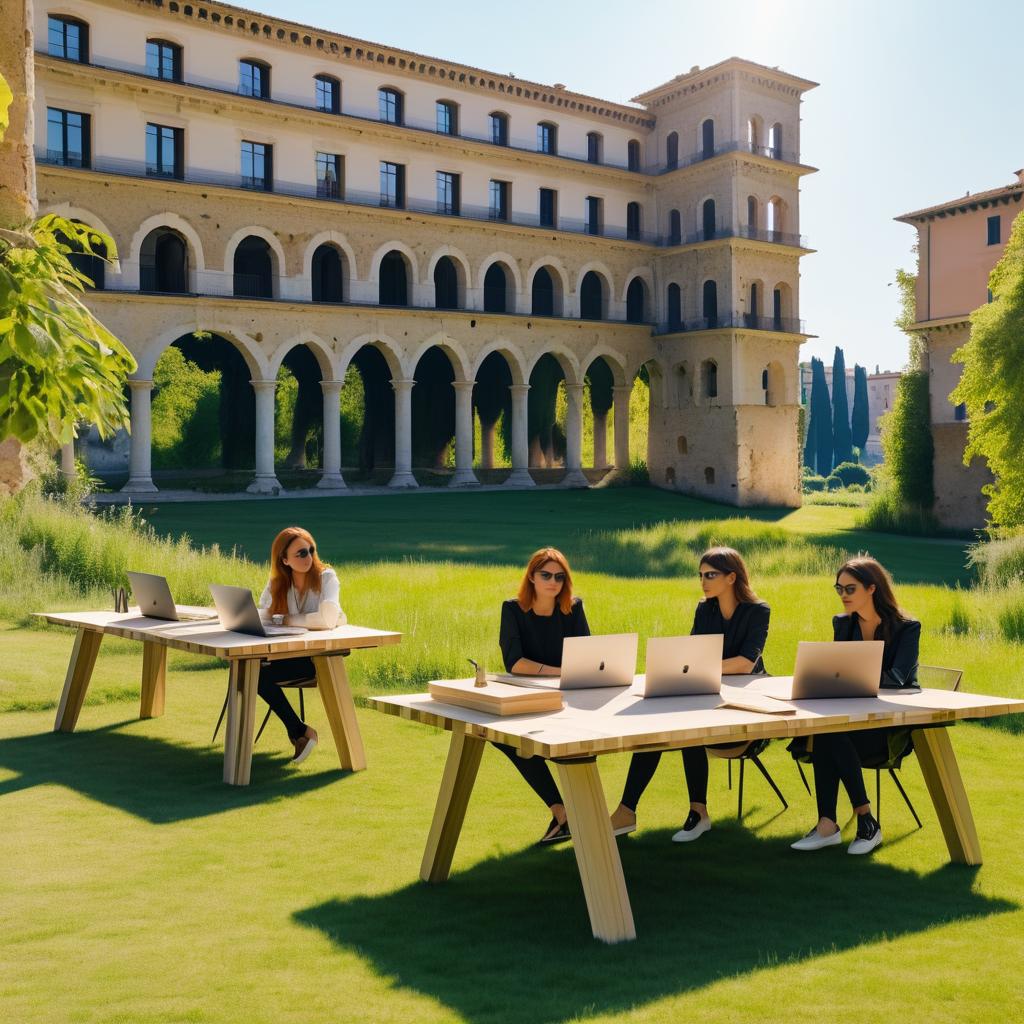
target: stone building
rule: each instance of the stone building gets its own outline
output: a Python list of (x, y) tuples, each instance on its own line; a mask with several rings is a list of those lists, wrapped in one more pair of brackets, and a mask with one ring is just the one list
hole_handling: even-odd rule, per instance
[(393, 466), (391, 486), (415, 486), (414, 466), (436, 464), (454, 449), (453, 485), (472, 485), (492, 461), (494, 426), (501, 416), (511, 439), (511, 486), (531, 485), (530, 468), (553, 462), (550, 427), (555, 392), (565, 388), (564, 482), (585, 485), (581, 459), (585, 395), (592, 402), (595, 466), (629, 466), (628, 402), (638, 373), (651, 383), (647, 461), (655, 485), (740, 504), (799, 504), (797, 439), (800, 257), (809, 252), (799, 234), (799, 181), (814, 169), (799, 162), (801, 95), (816, 84), (739, 58), (695, 69), (621, 104), (327, 32), (223, 4), (149, 0), (39, 0), (36, 6), (36, 134), (40, 207), (92, 225), (114, 237), (120, 258), (113, 267), (83, 256), (80, 261), (97, 283), (87, 302), (136, 355), (128, 492), (151, 492), (151, 383), (156, 362), (170, 346), (221, 372), (223, 455), (256, 467), (252, 491), (275, 492), (275, 391), (282, 364), (300, 378), (296, 415), (322, 428), (322, 487), (342, 488), (339, 392), (354, 365), (367, 397), (362, 443), (369, 459)]
[(968, 427), (965, 407), (953, 405), (949, 397), (959, 381), (962, 364), (952, 362), (952, 354), (970, 338), (970, 313), (992, 298), (988, 290), (988, 276), (1003, 254), (1013, 220), (1020, 211), (1024, 188), (1024, 170), (1019, 170), (1016, 183), (952, 200), (895, 218), (915, 227), (918, 233), (918, 268), (914, 330), (925, 343), (925, 367), (929, 375), (931, 426), (934, 445), (935, 514), (941, 525), (964, 530), (985, 526), (987, 504), (980, 488), (992, 478), (982, 460), (974, 459), (969, 467), (962, 464)]

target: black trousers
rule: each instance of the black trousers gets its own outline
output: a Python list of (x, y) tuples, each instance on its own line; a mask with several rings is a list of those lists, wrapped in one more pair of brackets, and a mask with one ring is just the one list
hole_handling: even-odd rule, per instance
[(537, 756), (526, 758), (518, 754), (513, 746), (493, 742), (493, 746), (509, 758), (526, 781), (548, 808), (563, 802), (546, 760)]
[(855, 730), (847, 733), (817, 734), (813, 737), (812, 757), (818, 815), (836, 822), (839, 785), (841, 780), (853, 808), (869, 804), (861, 769), (864, 763), (884, 763), (888, 758), (888, 737), (890, 729)]
[[(641, 797), (653, 777), (661, 759), (662, 751), (634, 753), (631, 759), (621, 801), (623, 805), (635, 812)], [(681, 752), (685, 777), (690, 801), (703, 804), (707, 804), (707, 790), (709, 773), (708, 756), (704, 746), (682, 748)]]
[(299, 718), (279, 683), (288, 682), (315, 677), (315, 670), (311, 657), (298, 657), (261, 663), (257, 689), (259, 695), (268, 705), (285, 726), (290, 739), (294, 740), (304, 735), (307, 725)]

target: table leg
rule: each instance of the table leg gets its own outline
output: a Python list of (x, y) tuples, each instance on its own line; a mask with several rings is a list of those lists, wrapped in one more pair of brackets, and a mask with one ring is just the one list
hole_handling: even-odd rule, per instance
[(167, 648), (163, 645), (148, 641), (143, 643), (143, 658), (141, 690), (140, 718), (144, 719), (163, 716), (165, 708), (165, 691)]
[(55, 721), (54, 731), (71, 732), (75, 729), (90, 681), (98, 652), (103, 636), (103, 632), (80, 627), (76, 636)]
[(951, 743), (949, 728), (916, 729), (912, 733), (914, 746), (947, 846), (951, 861), (971, 865), (982, 865), (982, 855), (968, 798)]
[(232, 785), (248, 785), (250, 781), (256, 696), (260, 659), (231, 659), (229, 675), (227, 719), (225, 738), (224, 781)]
[(635, 939), (636, 933), (617, 844), (613, 835), (596, 758), (557, 762), (575, 854), (594, 936), (608, 944)]
[(467, 734), (464, 722), (454, 722), (452, 729), (452, 736), (433, 819), (421, 865), (420, 876), (423, 881), (437, 883), (447, 880), (471, 793), (477, 774), (485, 742), (480, 738)]
[(313, 658), (319, 692), (330, 726), (342, 769), (354, 771), (366, 769), (366, 758), (343, 658), (339, 656)]

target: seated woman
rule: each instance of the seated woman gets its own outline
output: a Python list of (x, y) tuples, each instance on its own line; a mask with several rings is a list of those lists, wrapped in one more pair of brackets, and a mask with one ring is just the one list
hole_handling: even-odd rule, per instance
[[(526, 568), (517, 597), (504, 602), (501, 611), (499, 643), (507, 672), (533, 676), (560, 676), (563, 638), (591, 635), (581, 599), (573, 597), (571, 574), (566, 557), (554, 548), (543, 548), (533, 554)], [(526, 781), (551, 811), (551, 820), (537, 845), (544, 845), (565, 841), (571, 837), (562, 799), (546, 761), (540, 757), (523, 758), (509, 745), (494, 743), (495, 747), (508, 756)]]
[[(312, 629), (329, 629), (347, 621), (339, 605), (339, 581), (334, 570), (324, 565), (317, 556), (313, 536), (303, 528), (294, 526), (283, 529), (273, 541), (270, 558), (270, 579), (258, 602), (262, 617), (268, 619), (274, 615), (284, 615), (284, 624)], [(292, 763), (299, 764), (306, 759), (315, 747), (318, 739), (316, 731), (301, 721), (279, 684), (315, 677), (315, 670), (311, 657), (296, 657), (262, 662), (260, 667), (258, 693), (282, 722), (295, 749)]]
[[(896, 601), (889, 574), (879, 562), (869, 557), (857, 557), (847, 561), (836, 574), (835, 589), (846, 611), (833, 617), (834, 641), (884, 640), (881, 687), (889, 689), (916, 689), (916, 683), (921, 625), (901, 610)], [(815, 735), (811, 749), (819, 821), (803, 838), (792, 844), (793, 849), (807, 851), (841, 844), (841, 832), (836, 820), (839, 784), (841, 780), (857, 816), (857, 832), (847, 851), (851, 854), (867, 854), (882, 842), (880, 826), (872, 814), (862, 775), (862, 764), (881, 763), (889, 758), (889, 738), (905, 731), (899, 727)]]
[[(691, 635), (724, 634), (722, 672), (726, 675), (744, 675), (764, 672), (762, 653), (769, 629), (770, 607), (756, 596), (750, 585), (748, 571), (740, 554), (730, 547), (715, 547), (704, 553), (699, 561), (699, 574), (704, 596), (696, 607)], [(712, 827), (707, 807), (708, 759), (705, 746), (683, 748), (681, 752), (691, 808), (683, 826), (672, 838), (674, 842), (689, 842), (697, 839)], [(611, 817), (614, 835), (628, 834), (636, 829), (636, 811), (640, 798), (653, 777), (661, 757), (661, 751), (633, 753), (620, 804)], [(749, 743), (712, 745), (735, 756), (742, 753)]]

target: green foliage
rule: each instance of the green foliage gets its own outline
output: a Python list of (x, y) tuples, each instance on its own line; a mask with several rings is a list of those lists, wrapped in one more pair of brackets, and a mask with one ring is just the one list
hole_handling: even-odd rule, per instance
[(851, 461), (847, 461), (840, 464), (835, 467), (832, 475), (839, 478), (844, 486), (855, 484), (866, 486), (870, 486), (871, 476), (867, 469), (859, 464)]
[[(894, 322), (895, 326), (907, 335), (909, 344), (907, 370), (921, 370), (924, 365), (924, 357), (927, 345), (921, 335), (913, 331), (913, 326), (916, 320), (916, 291), (917, 273), (898, 268), (896, 272), (896, 282), (899, 298), (899, 312)], [(913, 250), (917, 262), (918, 248), (916, 241)]]
[(925, 508), (919, 505), (902, 501), (888, 480), (880, 489), (874, 490), (871, 501), (857, 522), (858, 527), (869, 530), (883, 532), (925, 536), (934, 535), (938, 530), (938, 525), (930, 508)]
[(844, 483), (842, 479), (834, 473), (829, 475), (825, 480), (825, 486), (828, 491), (836, 491), (844, 488)]
[(164, 469), (211, 468), (222, 464), (219, 415), (221, 376), (220, 370), (205, 371), (187, 358), (179, 348), (171, 346), (159, 357), (153, 372), (154, 390), (152, 401), (153, 468)]
[(82, 419), (94, 424), (105, 438), (130, 422), (123, 392), (124, 379), (137, 365), (127, 349), (97, 320), (77, 296), (90, 281), (73, 267), (68, 257), (72, 251), (115, 258), (114, 240), (91, 228), (53, 215), (44, 215), (23, 231), (0, 230), (0, 437), (13, 436), (26, 443), (41, 435), (57, 445), (72, 440), (76, 423)]
[(946, 632), (958, 636), (966, 636), (972, 632), (972, 620), (970, 610), (958, 589), (955, 595), (954, 599), (945, 628)]
[(977, 570), (982, 580), (986, 585), (996, 587), (1009, 585), (1013, 583), (1024, 583), (1024, 533), (1015, 533), (972, 545), (968, 550), (968, 564)]
[(990, 275), (989, 287), (994, 300), (972, 312), (970, 338), (953, 356), (953, 361), (964, 363), (961, 379), (949, 398), (954, 404), (966, 404), (968, 416), (968, 439), (964, 454), (965, 465), (978, 456), (985, 460), (995, 479), (982, 488), (988, 499), (988, 512), (993, 524), (1014, 527), (1024, 525), (1024, 461), (1020, 458), (1024, 445), (1024, 403), (1020, 400), (1024, 389), (1024, 214), (1015, 219), (1005, 252)]
[(1024, 643), (1024, 601), (1018, 600), (1006, 606), (999, 612), (998, 619), (1000, 633), (1006, 640), (1016, 643)]
[(364, 418), (365, 406), (365, 392), (362, 377), (355, 365), (350, 364), (347, 370), (340, 396), (341, 440), (342, 464), (350, 466), (358, 465), (358, 444)]
[(867, 373), (865, 368), (859, 365), (855, 365), (854, 372), (854, 400), (851, 421), (851, 434), (853, 446), (859, 460), (865, 448), (870, 431), (869, 403)]
[(833, 464), (833, 432), (831, 403), (823, 363), (820, 359), (812, 358), (812, 385), (807, 448), (805, 454), (805, 461), (814, 467), (820, 475), (828, 477)]
[(846, 386), (845, 356), (842, 349), (837, 346), (834, 353), (832, 380), (832, 402), (833, 460), (835, 464), (852, 461), (852, 438), (850, 426), (850, 414)]
[(826, 478), (815, 474), (811, 474), (803, 478), (803, 491), (809, 493), (818, 492), (824, 490), (826, 485)]
[(908, 371), (900, 377), (892, 409), (881, 419), (881, 437), (893, 507), (901, 505), (929, 511), (934, 503), (933, 474), (933, 446), (930, 422), (928, 375), (923, 371)]

